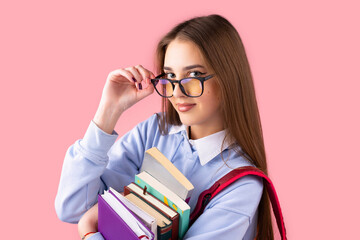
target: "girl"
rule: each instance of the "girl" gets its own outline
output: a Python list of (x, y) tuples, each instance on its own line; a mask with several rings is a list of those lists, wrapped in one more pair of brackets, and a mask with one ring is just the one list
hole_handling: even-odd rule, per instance
[[(193, 209), (200, 193), (211, 186), (216, 181), (234, 168), (245, 166), (254, 166), (267, 173), (267, 166), (260, 120), (250, 68), (242, 42), (236, 29), (225, 19), (218, 14), (190, 19), (178, 25), (162, 38), (157, 47), (156, 56), (157, 72), (161, 74), (156, 77), (153, 73), (141, 65), (115, 70), (108, 75), (98, 109), (85, 134), (84, 138), (75, 142), (66, 153), (59, 187), (55, 202), (57, 214), (61, 220), (74, 223), (79, 222), (78, 227), (81, 239), (103, 239), (97, 231), (97, 195), (110, 187), (122, 192), (123, 187), (133, 181), (141, 166), (144, 152), (155, 145), (195, 186), (189, 205)], [(254, 176), (247, 176), (237, 181), (211, 200), (202, 214), (187, 231), (184, 239), (255, 239), (273, 239), (269, 202), (261, 179)], [(162, 97), (162, 112), (139, 124), (116, 142), (117, 134), (114, 130), (116, 123), (123, 112), (137, 102), (155, 91)]]

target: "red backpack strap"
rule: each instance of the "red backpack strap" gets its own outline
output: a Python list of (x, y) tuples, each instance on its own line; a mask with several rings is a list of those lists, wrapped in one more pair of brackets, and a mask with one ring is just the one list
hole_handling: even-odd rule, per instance
[(209, 201), (220, 192), (229, 185), (240, 178), (247, 175), (253, 175), (261, 177), (265, 180), (264, 183), (265, 186), (272, 205), (273, 210), (276, 220), (282, 239), (286, 240), (286, 232), (282, 214), (279, 201), (274, 187), (270, 179), (260, 170), (254, 167), (242, 167), (233, 170), (214, 183), (214, 185), (208, 189), (202, 192), (199, 197), (195, 208), (190, 217), (190, 225), (201, 215)]

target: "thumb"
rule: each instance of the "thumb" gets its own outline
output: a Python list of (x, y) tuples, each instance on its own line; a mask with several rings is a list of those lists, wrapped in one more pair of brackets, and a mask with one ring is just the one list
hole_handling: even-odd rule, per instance
[(152, 84), (150, 82), (147, 87), (139, 91), (138, 92), (138, 99), (140, 100), (150, 95), (154, 92), (154, 88)]

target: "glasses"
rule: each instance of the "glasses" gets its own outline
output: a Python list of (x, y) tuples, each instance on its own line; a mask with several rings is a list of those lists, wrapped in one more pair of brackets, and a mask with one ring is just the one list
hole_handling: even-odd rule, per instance
[(211, 75), (204, 77), (192, 77), (184, 78), (180, 80), (172, 80), (164, 78), (163, 77), (167, 74), (163, 73), (152, 79), (151, 78), (151, 82), (153, 85), (158, 94), (163, 97), (168, 98), (172, 97), (175, 88), (175, 84), (173, 83), (178, 83), (182, 93), (189, 97), (198, 97), (202, 95), (204, 90), (204, 82), (209, 79), (213, 77), (215, 75)]

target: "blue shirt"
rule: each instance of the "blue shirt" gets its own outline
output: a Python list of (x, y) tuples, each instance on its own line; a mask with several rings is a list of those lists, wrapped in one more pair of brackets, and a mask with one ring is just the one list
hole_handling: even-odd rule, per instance
[[(222, 152), (221, 147), (225, 134), (225, 130), (197, 140), (189, 140), (187, 132), (187, 126), (170, 126), (168, 135), (160, 135), (156, 113), (148, 119), (140, 123), (116, 142), (118, 133), (107, 134), (99, 128), (91, 121), (83, 139), (78, 140), (67, 150), (61, 175), (58, 191), (55, 202), (55, 206), (58, 217), (64, 222), (77, 223), (83, 214), (97, 202), (97, 195), (110, 187), (122, 192), (125, 185), (134, 182), (134, 176), (139, 172), (146, 149), (157, 147), (190, 181), (195, 186), (189, 204), (193, 210), (201, 192), (211, 187), (216, 181), (234, 168), (251, 165), (247, 160), (229, 147), (230, 143), (226, 142)], [(254, 239), (257, 227), (257, 209), (262, 195), (263, 185), (261, 178), (254, 176), (246, 176), (230, 185), (211, 200), (202, 214), (189, 229), (183, 239)], [(103, 239), (100, 232), (88, 239)]]

